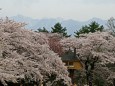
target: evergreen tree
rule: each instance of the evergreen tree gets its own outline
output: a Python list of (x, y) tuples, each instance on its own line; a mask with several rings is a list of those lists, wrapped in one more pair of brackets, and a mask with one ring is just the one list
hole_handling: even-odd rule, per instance
[(52, 29), (51, 33), (59, 33), (63, 35), (65, 37), (70, 37), (72, 35), (68, 35), (66, 31), (67, 31), (66, 27), (61, 27), (63, 26), (59, 23), (57, 23), (53, 26), (55, 27), (51, 27)]
[(34, 32), (44, 32), (49, 33), (49, 32), (44, 26), (42, 30), (41, 28), (37, 29), (38, 30)]
[(96, 22), (94, 21), (92, 22), (88, 25), (82, 26), (82, 27), (79, 31), (73, 32), (76, 34), (73, 36), (78, 37), (79, 37), (80, 34), (89, 33), (89, 32), (93, 33), (97, 31), (103, 31), (104, 28), (102, 24), (101, 26)]
[(89, 32), (93, 33), (97, 31), (102, 31), (104, 29), (103, 25), (100, 26), (97, 22), (93, 21), (92, 23), (91, 21), (91, 25), (90, 23), (88, 27), (89, 27)]

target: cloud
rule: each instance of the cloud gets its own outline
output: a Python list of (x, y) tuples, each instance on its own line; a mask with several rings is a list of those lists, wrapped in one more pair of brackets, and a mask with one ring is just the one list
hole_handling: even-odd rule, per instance
[(50, 18), (60, 17), (68, 19), (70, 18), (75, 19), (80, 19), (78, 20), (83, 19), (81, 20), (90, 18), (95, 17), (97, 17), (106, 19), (112, 16), (115, 17), (115, 12), (112, 10), (111, 9), (115, 8), (115, 0), (0, 0), (0, 8), (2, 8), (2, 10), (0, 10), (0, 16), (12, 16), (20, 14), (34, 18), (38, 18), (49, 17), (47, 18), (52, 17)]
[(115, 4), (115, 0), (81, 0), (81, 3), (92, 4)]

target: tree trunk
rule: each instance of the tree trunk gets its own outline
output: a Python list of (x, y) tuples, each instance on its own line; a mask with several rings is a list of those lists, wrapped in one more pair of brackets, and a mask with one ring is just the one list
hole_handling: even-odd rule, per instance
[(113, 86), (115, 86), (115, 77), (113, 80)]

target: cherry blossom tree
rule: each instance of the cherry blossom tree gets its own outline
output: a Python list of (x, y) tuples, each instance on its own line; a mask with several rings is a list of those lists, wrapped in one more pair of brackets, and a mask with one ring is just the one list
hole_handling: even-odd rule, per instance
[(25, 23), (18, 23), (12, 20), (10, 20), (7, 18), (5, 19), (0, 19), (0, 83), (1, 81), (0, 85), (6, 86), (10, 84), (17, 85), (15, 86), (19, 85), (17, 84), (27, 86), (28, 84), (33, 86), (35, 84), (40, 86), (42, 84), (45, 86), (70, 86), (71, 82), (70, 77), (69, 79), (67, 69), (64, 65), (64, 63), (62, 63), (61, 59), (57, 54), (50, 50), (50, 48), (48, 44), (48, 38), (45, 34), (41, 33), (32, 32), (32, 31), (24, 29), (24, 27)]
[[(92, 73), (93, 70), (93, 73), (97, 72), (99, 76), (100, 73), (100, 76), (104, 77), (107, 82), (109, 82), (108, 78), (111, 74), (113, 72), (109, 70), (106, 66), (106, 64), (113, 63), (111, 64), (115, 63), (115, 37), (114, 37), (107, 32), (94, 32), (96, 33), (82, 34), (81, 34), (79, 38), (65, 38), (60, 41), (60, 42), (65, 50), (70, 47), (75, 48), (76, 48), (77, 54), (81, 55), (80, 56), (79, 60), (80, 59), (81, 59), (83, 63), (84, 61), (84, 67), (87, 75), (88, 69), (91, 69), (90, 72), (91, 73)], [(88, 65), (90, 65), (90, 68), (89, 67)], [(91, 75), (93, 74), (91, 74), (89, 74)], [(108, 73), (108, 77), (107, 75)], [(89, 81), (91, 81), (90, 79)], [(92, 86), (91, 84), (90, 86)]]
[(70, 47), (75, 47), (77, 50), (77, 54), (78, 52), (81, 56), (81, 60), (82, 59), (86, 60), (87, 59), (87, 55), (89, 55), (89, 53), (92, 53), (93, 56), (98, 56), (99, 58), (100, 63), (103, 64), (109, 63), (107, 62), (114, 63), (115, 61), (115, 52), (114, 54), (115, 50), (115, 38), (107, 32), (95, 32), (97, 33), (83, 34), (82, 34), (80, 38), (65, 38), (61, 40), (61, 43), (65, 48)]
[(47, 34), (48, 39), (48, 43), (50, 47), (50, 49), (56, 53), (60, 56), (64, 54), (64, 51), (61, 44), (60, 45), (60, 41), (63, 37), (63, 36), (57, 33), (49, 33), (51, 34)]
[(115, 35), (115, 20), (112, 16), (107, 22), (107, 26), (109, 30), (112, 34), (114, 37)]

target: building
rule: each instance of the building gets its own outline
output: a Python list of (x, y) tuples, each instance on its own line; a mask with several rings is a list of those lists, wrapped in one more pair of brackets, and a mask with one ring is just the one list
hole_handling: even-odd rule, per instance
[(66, 65), (68, 69), (70, 69), (79, 70), (83, 68), (83, 65), (79, 58), (79, 55), (76, 54), (76, 48), (74, 48), (74, 51), (70, 50), (70, 49), (64, 53), (61, 57), (62, 57), (62, 61), (65, 63), (65, 67)]
[(62, 57), (62, 61), (66, 64), (64, 65), (67, 66), (69, 73), (70, 78), (72, 79), (72, 83), (74, 84), (75, 83), (74, 80), (74, 71), (77, 70), (81, 70), (83, 67), (83, 65), (79, 58), (79, 55), (76, 54), (76, 49), (75, 47), (73, 51), (70, 49), (64, 53), (61, 57)]

